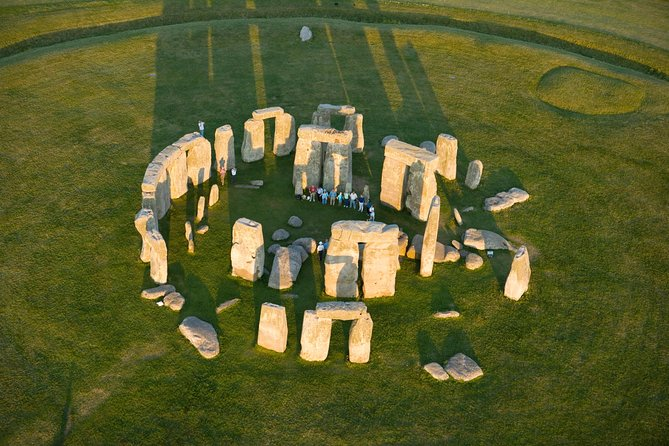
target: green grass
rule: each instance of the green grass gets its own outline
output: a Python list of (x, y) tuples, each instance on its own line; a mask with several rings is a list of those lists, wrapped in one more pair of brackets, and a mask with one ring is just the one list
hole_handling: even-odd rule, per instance
[[(668, 394), (667, 253), (666, 241), (669, 90), (665, 81), (553, 49), (497, 37), (432, 26), (362, 24), (328, 19), (308, 19), (316, 38), (303, 45), (296, 37), (305, 19), (223, 20), (160, 27), (74, 41), (0, 59), (0, 141), (1, 282), (0, 343), (0, 444), (227, 444), (231, 443), (360, 444), (658, 444), (667, 437)], [(375, 323), (370, 364), (353, 366), (345, 361), (346, 324), (335, 323), (328, 360), (315, 365), (300, 361), (298, 335), (302, 312), (323, 299), (322, 268), (314, 258), (305, 263), (293, 291), (301, 297), (292, 302), (266, 286), (265, 280), (253, 284), (230, 277), (231, 226), (240, 215), (262, 222), (265, 241), (295, 213), (306, 221), (292, 236), (326, 237), (332, 221), (360, 217), (357, 213), (293, 200), (290, 157), (240, 165), (239, 181), (261, 178), (267, 183), (261, 191), (222, 188), (222, 202), (209, 210), (210, 233), (196, 238), (196, 255), (187, 255), (182, 224), (196, 201), (193, 194), (178, 200), (160, 226), (169, 243), (170, 279), (188, 300), (179, 315), (139, 298), (140, 291), (151, 284), (146, 265), (139, 261), (139, 239), (131, 221), (141, 202), (139, 185), (147, 164), (156, 153), (205, 119), (209, 138), (215, 125), (232, 124), (239, 151), (243, 122), (259, 104), (249, 29), (258, 26), (266, 105), (280, 105), (305, 124), (318, 102), (353, 103), (365, 116), (366, 153), (353, 157), (356, 180), (370, 183), (373, 200), (377, 201), (383, 157), (379, 142), (388, 133), (415, 144), (447, 131), (459, 138), (458, 181), (438, 183), (443, 201), (440, 240), (446, 242), (462, 233), (452, 220), (449, 207), (481, 206), (483, 198), (517, 185), (531, 192), (531, 200), (494, 216), (479, 210), (464, 215), (465, 226), (494, 230), (531, 250), (533, 271), (529, 292), (517, 303), (503, 298), (500, 287), (511, 259), (499, 253), (478, 272), (466, 271), (461, 263), (437, 265), (432, 279), (419, 278), (415, 261), (405, 260), (398, 274), (396, 296), (366, 302)], [(567, 112), (545, 104), (535, 89), (547, 72), (566, 66), (622, 81), (646, 95), (635, 112), (593, 117)], [(287, 353), (273, 354), (254, 347), (260, 305), (266, 301), (286, 304), (290, 329)], [(466, 384), (435, 382), (420, 367), (461, 351), (476, 359), (486, 372), (482, 379)], [(176, 330), (180, 320), (190, 314), (212, 322), (219, 332), (220, 356), (204, 361)], [(424, 224), (377, 204), (377, 220), (400, 225), (410, 236), (423, 231)], [(470, 192), (462, 183), (469, 160), (480, 159), (486, 165), (480, 189)], [(432, 312), (453, 308), (463, 313), (458, 321), (433, 320)], [(216, 316), (216, 304), (240, 296), (242, 303)]]

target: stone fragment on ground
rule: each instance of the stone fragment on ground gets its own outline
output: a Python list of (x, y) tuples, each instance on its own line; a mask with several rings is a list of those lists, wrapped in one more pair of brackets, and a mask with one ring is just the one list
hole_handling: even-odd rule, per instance
[(292, 242), (293, 245), (298, 245), (303, 247), (308, 254), (314, 254), (316, 251), (318, 246), (316, 241), (312, 238), (306, 237), (302, 237), (304, 238), (299, 238)]
[(499, 249), (508, 250), (514, 250), (513, 246), (504, 238), (495, 232), (471, 228), (466, 230), (463, 236), (463, 245), (474, 248), (481, 251), (488, 250), (495, 250)]
[(459, 250), (463, 249), (463, 245), (457, 240), (452, 240), (451, 243), (453, 247), (457, 250)]
[(179, 326), (179, 330), (184, 337), (195, 347), (202, 356), (208, 359), (216, 357), (219, 353), (219, 344), (216, 331), (212, 325), (193, 316), (190, 316), (185, 318)]
[(235, 188), (244, 189), (260, 189), (260, 186), (257, 186), (249, 184), (238, 184), (234, 186)]
[(180, 311), (185, 303), (185, 298), (179, 293), (175, 291), (168, 294), (163, 298), (163, 302), (165, 306), (174, 311)]
[(474, 211), (476, 209), (472, 206), (469, 206), (461, 210), (462, 213), (465, 213)]
[(531, 196), (525, 191), (518, 188), (512, 188), (508, 191), (504, 192), (504, 191), (497, 194), (493, 197), (487, 198), (484, 201), (484, 210), (493, 212), (497, 212), (508, 208), (517, 203), (525, 202)]
[(288, 239), (290, 237), (290, 233), (287, 230), (283, 229), (277, 229), (272, 235), (272, 240), (276, 241), (280, 241)]
[(354, 302), (332, 301), (327, 302), (321, 302), (316, 304), (316, 315), (320, 318), (325, 318), (341, 320), (352, 320), (357, 319), (367, 312), (367, 306), (362, 302)]
[(465, 267), (469, 270), (474, 270), (478, 269), (483, 266), (483, 259), (480, 255), (473, 253), (471, 253), (466, 256), (465, 261)]
[(460, 213), (457, 208), (453, 208), (453, 212), (454, 218), (457, 224), (460, 226), (463, 224), (463, 221), (461, 216)]
[(286, 351), (288, 330), (285, 307), (267, 302), (262, 304), (258, 332), (258, 337), (257, 344), (262, 347), (281, 353)]
[(196, 231), (197, 234), (204, 234), (208, 232), (209, 228), (209, 226), (207, 225), (202, 225), (198, 227)]
[(302, 42), (305, 42), (311, 40), (313, 36), (312, 32), (308, 26), (303, 26), (300, 31), (300, 38)]
[(474, 160), (469, 163), (465, 181), (465, 185), (469, 188), (473, 190), (477, 188), (480, 182), (483, 170), (483, 163), (479, 160)]
[(529, 254), (525, 246), (521, 246), (516, 253), (512, 261), (511, 269), (505, 283), (504, 294), (507, 297), (513, 300), (519, 300), (528, 289), (531, 272), (529, 257)]
[(299, 295), (292, 293), (284, 293), (286, 294), (281, 294), (280, 298), (293, 299), (298, 299), (299, 297)]
[(454, 310), (450, 310), (450, 311), (441, 312), (437, 312), (433, 314), (434, 319), (435, 318), (442, 319), (456, 318), (460, 317), (460, 313), (459, 312)]
[(437, 380), (441, 381), (445, 381), (449, 379), (449, 375), (440, 364), (436, 362), (432, 362), (423, 366), (423, 369), (428, 372), (431, 376)]
[(253, 186), (262, 187), (264, 184), (264, 180), (252, 180), (248, 183)]
[(458, 353), (449, 359), (445, 367), (444, 367), (446, 371), (454, 380), (467, 382), (483, 375), (483, 372), (479, 365), (472, 359), (462, 353)]
[(162, 297), (169, 293), (171, 293), (176, 290), (174, 286), (170, 284), (159, 285), (159, 286), (148, 289), (142, 290), (141, 297), (145, 299), (154, 300)]
[(292, 227), (297, 228), (301, 227), (303, 224), (303, 222), (299, 217), (295, 216), (291, 216), (288, 221), (288, 225)]
[(216, 313), (219, 314), (226, 309), (231, 307), (240, 302), (240, 298), (236, 298), (229, 300), (218, 305), (216, 309)]
[(450, 246), (445, 245), (439, 242), (436, 242), (434, 262), (436, 263), (455, 262), (460, 259), (460, 255), (458, 251), (454, 248)]
[(272, 244), (267, 250), (269, 254), (271, 254), (275, 255), (279, 248), (282, 246), (276, 243), (274, 244)]

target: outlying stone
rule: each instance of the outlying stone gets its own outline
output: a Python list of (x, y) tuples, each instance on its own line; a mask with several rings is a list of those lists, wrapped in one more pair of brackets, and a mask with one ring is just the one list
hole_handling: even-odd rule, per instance
[(329, 302), (321, 302), (316, 304), (316, 315), (320, 318), (325, 318), (341, 320), (352, 320), (361, 318), (367, 311), (366, 305), (362, 302), (353, 302), (331, 301)]
[(185, 318), (179, 326), (179, 330), (184, 337), (186, 337), (202, 356), (208, 359), (215, 358), (219, 353), (219, 344), (216, 331), (212, 325), (193, 316), (190, 316)]
[(223, 311), (235, 305), (240, 302), (240, 298), (236, 298), (229, 300), (218, 305), (216, 309), (216, 313), (219, 314)]
[(252, 180), (248, 182), (250, 183), (249, 184), (253, 186), (262, 187), (264, 184), (264, 180)]
[(525, 246), (521, 246), (516, 253), (512, 262), (511, 269), (505, 283), (504, 294), (507, 297), (513, 300), (519, 300), (528, 289), (531, 273), (529, 257), (529, 254)]
[(484, 210), (493, 212), (497, 212), (510, 207), (517, 203), (525, 202), (531, 196), (525, 191), (518, 188), (512, 188), (507, 192), (501, 192), (492, 197), (484, 199)]
[(175, 287), (169, 284), (159, 285), (159, 286), (148, 289), (142, 291), (141, 296), (142, 298), (147, 299), (154, 300), (162, 297), (169, 293), (176, 291)]
[(295, 216), (291, 216), (288, 221), (288, 225), (292, 227), (298, 228), (302, 226), (303, 224), (303, 222), (299, 217)]
[(316, 251), (318, 246), (316, 241), (312, 238), (306, 237), (302, 237), (304, 238), (299, 238), (292, 242), (293, 245), (298, 245), (303, 247), (308, 254), (314, 254)]
[(233, 226), (233, 243), (231, 251), (232, 275), (238, 277), (251, 281), (255, 281), (262, 277), (265, 254), (264, 249), (264, 243), (261, 224), (246, 218), (239, 218)]
[(445, 381), (449, 379), (449, 375), (439, 363), (433, 362), (423, 366), (423, 369), (429, 373), (432, 377), (440, 381)]
[(353, 363), (368, 363), (371, 351), (371, 342), (373, 327), (373, 322), (371, 316), (367, 313), (352, 322), (349, 334), (349, 361)]
[(445, 367), (446, 372), (453, 378), (458, 381), (469, 381), (483, 375), (483, 372), (479, 365), (472, 359), (462, 353), (458, 353), (449, 359)]
[(463, 245), (480, 250), (495, 250), (500, 249), (511, 250), (515, 249), (508, 241), (498, 234), (491, 231), (470, 228), (466, 230), (463, 236)]
[(469, 163), (465, 183), (466, 186), (473, 190), (477, 188), (480, 182), (483, 170), (483, 163), (479, 160), (474, 160)]
[(258, 337), (257, 344), (262, 347), (278, 352), (282, 353), (286, 350), (288, 330), (285, 307), (271, 303), (263, 303), (261, 308), (260, 321), (258, 331)]
[(309, 27), (305, 26), (303, 26), (300, 31), (300, 38), (302, 42), (305, 42), (311, 40), (313, 36), (313, 34)]
[(185, 303), (185, 298), (179, 293), (175, 291), (168, 294), (164, 297), (163, 302), (165, 306), (174, 311), (180, 311)]
[(456, 318), (460, 317), (460, 313), (454, 310), (450, 310), (450, 311), (441, 312), (437, 312), (433, 314), (433, 317), (440, 319), (443, 319)]
[(272, 240), (276, 241), (280, 241), (288, 239), (290, 237), (290, 233), (284, 229), (277, 229), (272, 235)]
[(478, 269), (483, 266), (483, 258), (477, 254), (473, 253), (471, 253), (466, 256), (465, 261), (465, 267), (469, 270), (474, 270)]
[(456, 138), (447, 134), (440, 134), (437, 139), (436, 148), (436, 153), (439, 159), (439, 163), (436, 171), (447, 180), (456, 180), (458, 142)]
[(332, 319), (323, 317), (318, 317), (315, 310), (306, 310), (304, 313), (301, 338), (300, 342), (301, 346), (300, 357), (307, 361), (324, 361), (328, 356), (331, 333)]

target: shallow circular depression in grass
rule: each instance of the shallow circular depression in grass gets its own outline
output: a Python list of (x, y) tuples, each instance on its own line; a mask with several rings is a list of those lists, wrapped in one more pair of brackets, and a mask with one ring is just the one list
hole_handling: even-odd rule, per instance
[(561, 66), (550, 70), (542, 76), (537, 88), (537, 95), (542, 101), (561, 109), (578, 113), (592, 115), (608, 115), (635, 112), (640, 106), (645, 94), (643, 89), (624, 81), (577, 68), (566, 66)]

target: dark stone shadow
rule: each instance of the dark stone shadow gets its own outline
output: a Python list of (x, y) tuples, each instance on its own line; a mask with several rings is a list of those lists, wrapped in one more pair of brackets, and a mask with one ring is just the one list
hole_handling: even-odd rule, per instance
[(442, 356), (439, 351), (437, 347), (426, 330), (420, 330), (417, 335), (417, 343), (421, 366), (433, 362), (442, 362)]
[(71, 428), (72, 390), (72, 371), (70, 370), (68, 374), (65, 395), (65, 400), (62, 411), (61, 411), (59, 427), (52, 441), (53, 446), (63, 446)]

